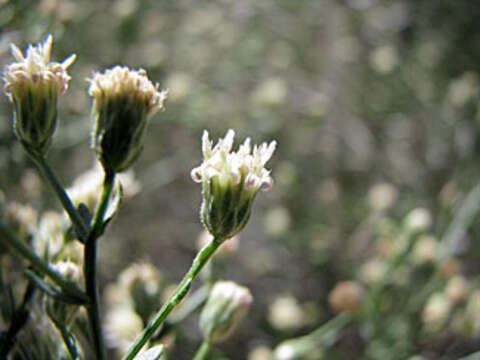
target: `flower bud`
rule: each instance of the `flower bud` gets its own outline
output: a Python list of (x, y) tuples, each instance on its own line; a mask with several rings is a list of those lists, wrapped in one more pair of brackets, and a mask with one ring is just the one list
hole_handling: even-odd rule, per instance
[(330, 305), (335, 311), (339, 313), (346, 312), (353, 312), (357, 311), (360, 307), (364, 296), (364, 291), (362, 287), (356, 282), (352, 281), (342, 281), (337, 283), (333, 290), (329, 294), (328, 298)]
[(151, 263), (134, 263), (121, 273), (119, 277), (119, 286), (123, 288), (131, 299), (133, 307), (137, 314), (141, 317), (142, 321), (146, 324), (151, 316), (157, 309), (159, 299), (163, 288), (161, 283), (162, 281), (162, 275)]
[(61, 63), (50, 61), (53, 38), (49, 34), (44, 42), (35, 46), (30, 45), (27, 49), (25, 56), (15, 45), (11, 44), (11, 52), (17, 61), (6, 66), (3, 76), (4, 90), (14, 107), (14, 121), (13, 128), (16, 136), (28, 152), (36, 156), (43, 156), (49, 147), (57, 122), (57, 105), (58, 97), (64, 93), (67, 89), (70, 78), (66, 70), (74, 61), (76, 57), (73, 53)]
[(118, 306), (110, 307), (106, 313), (105, 320), (105, 339), (108, 346), (116, 349), (123, 353), (127, 352), (130, 347), (144, 327), (143, 321), (131, 307), (127, 306)]
[(273, 154), (277, 142), (265, 143), (254, 147), (251, 154), (250, 138), (246, 139), (237, 152), (232, 152), (234, 130), (229, 130), (224, 138), (219, 140), (213, 148), (207, 131), (204, 131), (202, 139), (202, 148), (204, 159), (202, 164), (191, 171), (192, 179), (196, 182), (202, 183), (203, 191), (203, 200), (201, 208), (201, 218), (204, 225), (211, 234), (218, 240), (223, 241), (234, 236), (244, 228), (249, 218), (253, 201), (260, 188), (265, 185), (265, 191), (270, 189), (273, 183), (270, 173), (264, 166)]
[(253, 299), (249, 290), (245, 287), (240, 286), (233, 282), (229, 281), (218, 281), (214, 286), (204, 307), (200, 316), (200, 326), (204, 335), (205, 339), (211, 343), (217, 343), (227, 339), (239, 324), (247, 312), (250, 305)]
[(423, 310), (422, 319), (425, 325), (429, 331), (437, 331), (444, 326), (450, 314), (453, 304), (451, 300), (443, 293), (433, 293), (427, 301), (425, 305)]
[(146, 71), (142, 69), (132, 70), (126, 67), (116, 66), (111, 69), (107, 69), (103, 74), (95, 73), (92, 79), (88, 79), (90, 86), (88, 92), (94, 98), (93, 107), (94, 125), (92, 135), (92, 146), (104, 168), (111, 171), (120, 172), (128, 168), (138, 156), (142, 149), (141, 140), (147, 123), (147, 119), (157, 111), (163, 109), (163, 105), (167, 92), (158, 90), (159, 85), (151, 82), (146, 75)]
[(295, 330), (304, 325), (306, 319), (305, 314), (297, 299), (292, 296), (281, 296), (274, 300), (274, 301), (269, 308), (268, 315), (268, 320), (272, 327), (281, 331), (288, 331)]
[(427, 209), (423, 208), (415, 208), (407, 214), (404, 221), (405, 223), (405, 229), (413, 233), (419, 233), (427, 231), (431, 227), (432, 223), (432, 215)]

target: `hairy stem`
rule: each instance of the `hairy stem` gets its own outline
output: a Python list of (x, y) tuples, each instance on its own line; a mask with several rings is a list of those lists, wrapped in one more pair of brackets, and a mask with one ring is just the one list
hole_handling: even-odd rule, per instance
[(127, 354), (121, 360), (133, 360), (135, 356), (147, 342), (157, 329), (164, 321), (172, 310), (178, 305), (188, 292), (193, 282), (201, 270), (211, 257), (221, 243), (221, 239), (214, 239), (203, 248), (202, 248), (193, 261), (192, 265), (173, 294), (157, 313), (155, 317), (147, 326), (131, 347)]
[(106, 360), (106, 355), (103, 340), (99, 306), (98, 292), (96, 279), (97, 277), (96, 271), (97, 245), (97, 239), (103, 232), (103, 220), (112, 191), (115, 178), (115, 173), (107, 171), (105, 175), (103, 190), (99, 204), (96, 211), (91, 230), (85, 242), (84, 255), (84, 271), (86, 291), (90, 301), (87, 305), (87, 314), (95, 352), (97, 360)]

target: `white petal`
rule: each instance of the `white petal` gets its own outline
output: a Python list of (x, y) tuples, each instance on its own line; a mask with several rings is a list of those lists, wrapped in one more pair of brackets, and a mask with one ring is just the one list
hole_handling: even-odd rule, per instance
[(76, 59), (76, 54), (72, 54), (64, 60), (62, 61), (61, 65), (63, 69), (66, 69), (71, 66)]
[(211, 157), (212, 153), (212, 143), (209, 139), (209, 135), (207, 130), (205, 130), (203, 131), (202, 140), (202, 152), (205, 160)]
[(224, 139), (219, 141), (219, 143), (222, 142), (221, 149), (227, 153), (228, 153), (231, 151), (233, 144), (235, 132), (231, 129), (229, 129), (226, 134), (225, 138)]
[(53, 38), (51, 34), (48, 34), (46, 39), (41, 48), (40, 46), (40, 50), (42, 53), (45, 63), (48, 63), (50, 60), (52, 46), (53, 42)]
[(11, 53), (15, 58), (17, 61), (21, 62), (25, 61), (25, 59), (22, 52), (17, 46), (12, 43), (10, 43), (10, 49)]
[(248, 136), (243, 144), (239, 147), (238, 154), (244, 156), (250, 154), (251, 148), (250, 142), (251, 144), (251, 140)]

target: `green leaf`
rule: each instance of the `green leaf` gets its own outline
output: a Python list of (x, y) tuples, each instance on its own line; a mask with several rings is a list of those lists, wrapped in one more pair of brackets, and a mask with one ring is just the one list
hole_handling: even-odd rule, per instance
[(113, 218), (118, 212), (119, 209), (123, 199), (123, 188), (121, 184), (122, 183), (119, 183), (117, 191), (114, 191), (113, 197), (111, 199), (109, 203), (104, 217), (104, 221), (103, 226), (105, 227)]

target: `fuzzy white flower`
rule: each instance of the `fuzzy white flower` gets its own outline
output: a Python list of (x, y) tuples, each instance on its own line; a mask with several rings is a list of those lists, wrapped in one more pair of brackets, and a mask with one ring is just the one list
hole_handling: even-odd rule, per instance
[(13, 44), (10, 45), (12, 55), (17, 61), (7, 65), (3, 73), (4, 91), (14, 107), (14, 130), (17, 137), (29, 153), (38, 156), (43, 156), (49, 147), (57, 122), (57, 102), (60, 95), (64, 94), (67, 89), (70, 78), (66, 70), (74, 62), (76, 55), (72, 54), (60, 63), (51, 61), (51, 53), (53, 38), (49, 34), (44, 42), (35, 46), (29, 45), (24, 56), (21, 50)]
[(276, 141), (263, 143), (259, 146), (255, 145), (252, 150), (249, 137), (240, 147), (237, 152), (232, 151), (234, 136), (234, 130), (228, 130), (226, 136), (218, 141), (215, 147), (209, 137), (208, 131), (204, 131), (202, 138), (202, 149), (204, 160), (201, 165), (191, 170), (191, 176), (194, 181), (203, 184), (202, 221), (211, 234), (218, 239), (224, 240), (233, 236), (245, 226), (250, 214), (252, 201), (259, 190), (269, 191), (273, 183), (269, 170), (265, 169), (266, 162), (271, 158), (276, 147)]
[(212, 148), (213, 143), (209, 138), (209, 133), (205, 130), (202, 137), (202, 150), (204, 158), (204, 162), (198, 167), (194, 168), (191, 173), (192, 179), (197, 182), (207, 181), (216, 176), (223, 182), (231, 181), (234, 185), (238, 185), (243, 179), (246, 189), (252, 188), (259, 189), (264, 185), (263, 191), (268, 191), (271, 187), (273, 183), (269, 170), (265, 169), (265, 164), (271, 157), (276, 147), (276, 141), (273, 141), (268, 144), (263, 142), (260, 146), (254, 145), (252, 154), (251, 149), (250, 138), (247, 138), (244, 143), (240, 146), (237, 152), (232, 152), (233, 141), (234, 137), (234, 131), (230, 129), (224, 138), (219, 140), (216, 145)]
[(159, 90), (159, 83), (153, 84), (148, 78), (145, 69), (132, 70), (127, 67), (116, 66), (111, 69), (107, 69), (104, 73), (100, 73), (96, 72), (91, 79), (86, 79), (90, 84), (88, 91), (89, 95), (95, 98), (98, 104), (107, 97), (129, 97), (140, 100), (140, 102), (144, 104), (148, 115), (153, 115), (155, 112), (164, 108), (164, 102), (168, 92)]
[(67, 89), (69, 80), (71, 79), (66, 70), (76, 60), (76, 55), (72, 54), (60, 63), (56, 62), (51, 62), (51, 52), (53, 41), (53, 37), (49, 34), (44, 42), (35, 46), (29, 45), (24, 56), (21, 50), (13, 44), (10, 44), (11, 53), (17, 61), (7, 65), (3, 75), (4, 85), (4, 90), (13, 103), (13, 98), (18, 92), (23, 91), (25, 87), (35, 85), (40, 86), (47, 83), (54, 85), (54, 90), (58, 95), (62, 95)]
[(92, 134), (92, 147), (95, 151), (104, 168), (109, 171), (120, 172), (125, 170), (135, 161), (142, 149), (141, 141), (149, 117), (159, 110), (163, 109), (167, 91), (158, 91), (159, 85), (151, 82), (143, 69), (133, 70), (126, 67), (116, 66), (111, 69), (107, 69), (104, 73), (95, 73), (91, 79), (86, 79), (90, 82), (89, 93), (94, 99), (93, 106), (94, 124)]

